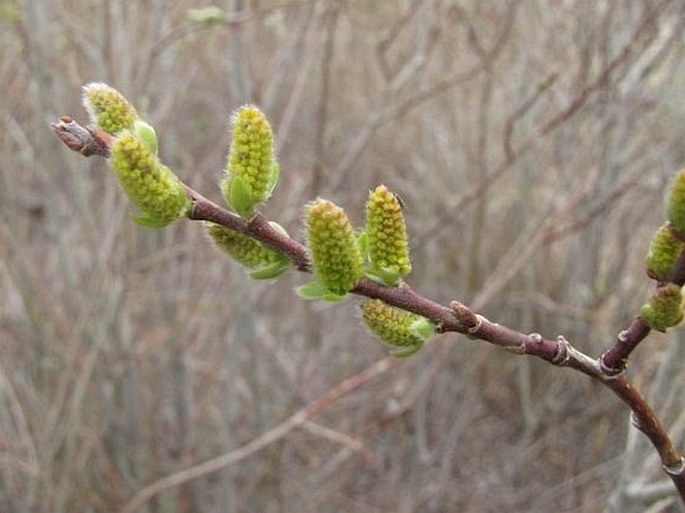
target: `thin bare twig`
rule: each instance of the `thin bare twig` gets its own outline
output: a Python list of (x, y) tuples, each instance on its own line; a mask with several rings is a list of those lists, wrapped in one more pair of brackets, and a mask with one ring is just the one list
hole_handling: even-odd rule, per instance
[(369, 449), (364, 446), (363, 442), (349, 435), (326, 427), (311, 421), (305, 421), (301, 426), (302, 429), (310, 433), (345, 447), (359, 454), (364, 460), (368, 464), (372, 463), (373, 459), (373, 454)]
[(312, 417), (324, 410), (334, 402), (367, 384), (398, 365), (400, 361), (390, 358), (386, 358), (377, 362), (363, 371), (343, 381), (303, 407), (284, 421), (241, 447), (217, 457), (165, 477), (152, 483), (141, 490), (119, 510), (119, 513), (135, 513), (151, 498), (164, 491), (189, 481), (216, 471), (243, 460), (249, 457), (284, 437), (294, 429), (302, 426)]

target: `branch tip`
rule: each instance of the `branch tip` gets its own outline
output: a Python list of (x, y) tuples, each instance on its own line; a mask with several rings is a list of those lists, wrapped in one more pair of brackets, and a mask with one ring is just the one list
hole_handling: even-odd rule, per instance
[(50, 126), (53, 131), (67, 147), (73, 151), (77, 151), (86, 157), (96, 155), (105, 157), (109, 157), (113, 136), (101, 130), (90, 127), (84, 127), (77, 123), (70, 115), (62, 115), (58, 122), (51, 122)]

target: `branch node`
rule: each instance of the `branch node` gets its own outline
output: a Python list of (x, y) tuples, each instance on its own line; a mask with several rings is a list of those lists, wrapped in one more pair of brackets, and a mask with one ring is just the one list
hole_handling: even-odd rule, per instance
[(504, 349), (512, 353), (517, 355), (521, 355), (526, 354), (526, 350), (525, 345), (526, 344), (522, 343), (518, 345), (513, 345), (505, 346)]
[(455, 316), (460, 323), (463, 324), (469, 334), (473, 334), (479, 330), (482, 325), (483, 318), (472, 311), (472, 310), (462, 303), (456, 300), (451, 300), (450, 306)]
[(470, 334), (474, 334), (478, 331), (479, 331), (482, 326), (483, 322), (488, 320), (483, 316), (478, 314), (475, 315), (476, 319), (476, 324), (470, 328), (468, 330)]
[[(523, 341), (519, 344), (506, 346), (505, 349), (510, 352), (518, 355), (522, 355), (528, 353), (526, 346), (526, 341)], [(531, 340), (532, 344), (541, 344), (544, 338), (538, 333), (532, 333), (527, 336)]]
[(677, 462), (672, 465), (668, 465), (664, 464), (662, 467), (666, 473), (672, 476), (681, 476), (685, 471), (685, 458), (681, 456)]
[[(626, 360), (620, 361), (621, 365), (617, 367), (610, 366), (606, 364), (605, 359), (606, 352), (599, 357), (599, 366), (600, 370), (606, 379), (610, 380), (617, 379), (623, 375), (627, 366)], [(619, 334), (619, 338), (626, 332), (624, 331)]]
[(552, 364), (559, 366), (565, 366), (569, 362), (570, 358), (570, 343), (566, 340), (564, 336), (560, 335), (556, 338), (557, 342), (557, 351), (551, 361)]

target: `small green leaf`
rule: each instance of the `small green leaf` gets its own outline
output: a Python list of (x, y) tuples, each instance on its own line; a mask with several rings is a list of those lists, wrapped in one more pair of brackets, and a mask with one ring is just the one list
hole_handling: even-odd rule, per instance
[(395, 287), (400, 283), (402, 276), (398, 270), (385, 268), (372, 268), (366, 268), (365, 275), (374, 281), (391, 287)]
[(248, 218), (252, 216), (254, 203), (252, 196), (252, 191), (250, 185), (240, 175), (236, 175), (231, 180), (229, 194), (229, 201), (232, 208), (243, 218)]
[(131, 217), (133, 222), (138, 225), (143, 227), (150, 228), (160, 228), (165, 226), (169, 224), (172, 220), (161, 220), (149, 214), (132, 215)]
[(151, 153), (157, 156), (158, 144), (155, 129), (146, 122), (138, 118), (134, 123), (133, 127), (133, 131), (136, 136), (141, 139)]
[(357, 240), (359, 250), (363, 258), (366, 259), (368, 250), (368, 235), (366, 231), (362, 230), (359, 234)]
[(267, 198), (271, 196), (275, 188), (279, 181), (280, 175), (280, 166), (278, 162), (274, 160), (271, 167), (271, 175), (268, 182), (267, 187)]
[(302, 298), (308, 300), (323, 300), (331, 302), (335, 302), (342, 301), (348, 294), (339, 295), (329, 291), (323, 283), (318, 280), (315, 280), (301, 286), (296, 289), (297, 294)]
[(283, 274), (286, 270), (290, 268), (292, 264), (291, 260), (284, 256), (282, 260), (277, 261), (263, 267), (253, 270), (249, 274), (253, 279), (264, 280), (276, 278)]
[(411, 328), (412, 332), (423, 339), (427, 339), (433, 336), (435, 332), (435, 324), (427, 318), (422, 317), (412, 323)]
[(421, 343), (416, 345), (403, 348), (396, 350), (389, 351), (391, 355), (398, 358), (407, 358), (413, 355), (419, 351), (423, 347), (423, 343)]
[(285, 228), (283, 227), (278, 223), (273, 221), (268, 221), (272, 228), (273, 228), (284, 236), (289, 237), (289, 235)]

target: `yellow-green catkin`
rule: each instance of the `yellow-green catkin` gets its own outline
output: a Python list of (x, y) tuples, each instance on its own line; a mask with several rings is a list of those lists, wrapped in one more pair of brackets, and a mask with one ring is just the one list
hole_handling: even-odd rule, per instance
[(130, 199), (142, 212), (144, 216), (138, 219), (142, 224), (155, 227), (163, 226), (178, 218), (185, 216), (191, 207), (191, 199), (187, 196), (184, 186), (172, 171), (161, 163), (151, 151), (148, 145), (130, 131), (125, 130), (116, 137), (112, 145), (109, 163), (111, 168), (115, 171), (120, 185)]
[(407, 276), (412, 270), (409, 254), (407, 233), (401, 205), (397, 197), (384, 186), (380, 185), (370, 193), (366, 208), (366, 229), (368, 240), (368, 253), (371, 266), (375, 268), (387, 270), (396, 273), (401, 277)]
[(685, 246), (684, 242), (674, 234), (673, 230), (667, 225), (663, 225), (653, 235), (645, 261), (649, 276), (660, 281), (665, 281), (679, 256)]
[(240, 108), (232, 119), (232, 141), (230, 147), (225, 177), (221, 184), (222, 191), (227, 203), (231, 206), (231, 183), (237, 176), (250, 188), (252, 207), (267, 200), (270, 194), (277, 171), (277, 164), (274, 159), (273, 144), (274, 139), (272, 129), (266, 117), (258, 107), (247, 105)]
[(133, 128), (134, 123), (139, 117), (135, 109), (120, 92), (108, 85), (100, 82), (94, 82), (83, 85), (83, 103), (91, 118), (92, 123), (102, 130), (111, 134), (115, 134), (125, 129), (129, 129)]
[(276, 262), (280, 261), (283, 257), (281, 253), (268, 247), (251, 237), (244, 234), (214, 223), (208, 222), (206, 225), (206, 231), (220, 249), (246, 268), (253, 270), (264, 267)]
[(416, 322), (422, 320), (421, 316), (393, 307), (378, 299), (367, 299), (361, 305), (363, 319), (368, 328), (382, 340), (391, 345), (401, 347), (419, 347), (424, 343), (424, 338), (413, 329)]
[(677, 284), (669, 283), (659, 287), (654, 295), (650, 298), (649, 302), (642, 306), (640, 313), (640, 317), (653, 329), (659, 331), (664, 332), (669, 328), (675, 326), (680, 323), (683, 317), (682, 306), (682, 294), (681, 289)]
[(685, 232), (685, 168), (677, 173), (671, 185), (667, 203), (667, 215), (668, 219), (675, 228), (681, 232)]
[(319, 199), (309, 205), (307, 212), (307, 232), (310, 252), (315, 274), (318, 279), (330, 292), (340, 295), (344, 295), (353, 288), (363, 273), (363, 261), (353, 229), (343, 209), (326, 200)]

